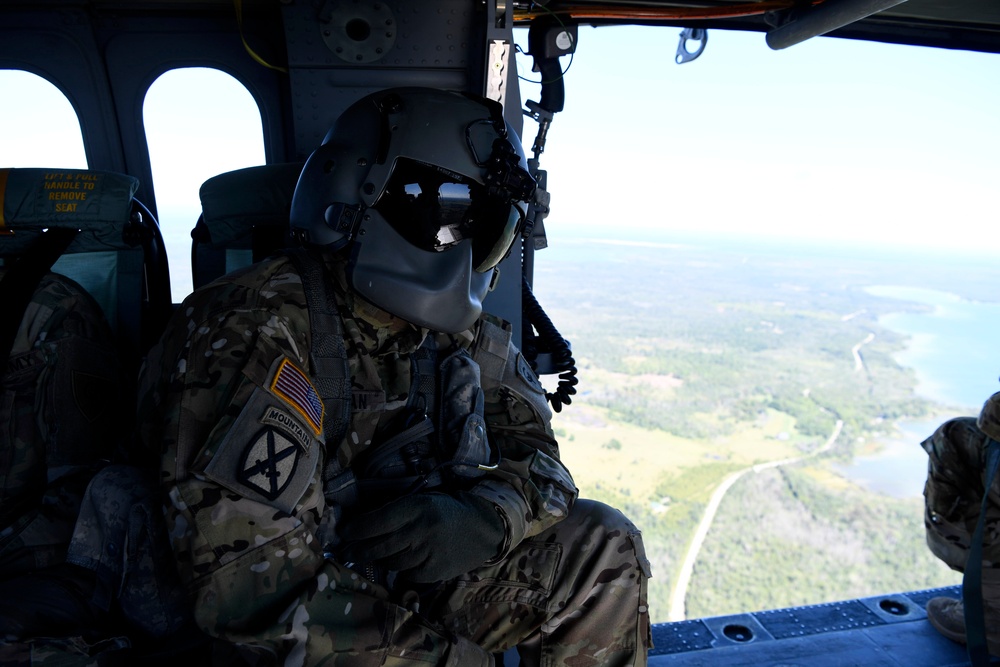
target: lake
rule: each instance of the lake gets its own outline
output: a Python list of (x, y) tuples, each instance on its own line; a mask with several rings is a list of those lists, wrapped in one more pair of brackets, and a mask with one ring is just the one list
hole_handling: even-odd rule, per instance
[[(971, 301), (947, 292), (898, 286), (874, 286), (865, 290), (872, 295), (917, 302), (933, 308), (925, 313), (891, 313), (880, 318), (879, 323), (888, 329), (911, 337), (907, 349), (896, 356), (900, 364), (914, 369), (918, 379), (917, 392), (927, 398), (947, 406), (949, 415), (977, 415), (985, 399), (1000, 388), (997, 377), (1000, 372), (1000, 345), (996, 335), (1000, 330), (1000, 304)], [(931, 434), (946, 417), (929, 421), (900, 422), (897, 426), (897, 436), (881, 442), (885, 446), (873, 455), (856, 457), (852, 464), (836, 466), (841, 473), (868, 489), (898, 497), (921, 496), (926, 475), (927, 457), (919, 443)]]
[(900, 364), (914, 369), (918, 379), (917, 393), (937, 402), (978, 412), (986, 398), (1000, 389), (1000, 337), (1000, 304), (971, 301), (950, 293), (927, 289), (893, 286), (874, 286), (865, 290), (872, 295), (917, 302), (934, 308), (930, 313), (894, 313), (880, 317), (879, 324), (898, 333), (912, 336), (907, 349), (896, 356)]
[(919, 444), (934, 432), (944, 419), (903, 422), (898, 423), (895, 437), (880, 441), (881, 449), (870, 455), (858, 456), (849, 464), (838, 464), (834, 466), (839, 473), (867, 489), (899, 498), (918, 497), (922, 495), (927, 469), (927, 455)]

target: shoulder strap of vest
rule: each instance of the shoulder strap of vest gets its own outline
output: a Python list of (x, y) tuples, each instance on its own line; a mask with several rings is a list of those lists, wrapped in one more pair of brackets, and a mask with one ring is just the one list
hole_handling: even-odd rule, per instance
[(472, 350), (473, 359), (480, 365), (483, 390), (488, 392), (502, 385), (505, 372), (508, 361), (510, 343), (512, 336), (510, 330), (503, 326), (501, 320), (484, 316), (480, 321), (480, 326)]
[(423, 342), (411, 356), (411, 370), (412, 376), (408, 407), (421, 409), (427, 414), (433, 415), (436, 409), (438, 360), (436, 342), (433, 334), (429, 333)]
[(8, 270), (0, 282), (0, 312), (4, 312), (4, 323), (0, 330), (0, 358), (5, 369), (24, 314), (39, 283), (76, 236), (77, 230), (70, 228), (52, 228), (41, 235), (34, 244)]
[(300, 274), (308, 307), (312, 342), (310, 356), (315, 384), (324, 406), (324, 434), (328, 448), (335, 448), (345, 435), (350, 422), (351, 388), (342, 321), (337, 311), (337, 304), (322, 262), (312, 257), (302, 248), (288, 251)]

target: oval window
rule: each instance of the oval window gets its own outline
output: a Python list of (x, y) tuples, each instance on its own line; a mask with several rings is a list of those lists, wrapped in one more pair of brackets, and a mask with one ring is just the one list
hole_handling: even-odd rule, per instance
[(55, 85), (38, 75), (22, 70), (0, 70), (0, 89), (4, 94), (4, 102), (0, 107), (0, 167), (42, 167), (87, 168), (88, 164), (84, 148), (80, 123), (76, 112), (67, 98)]
[(244, 85), (227, 73), (212, 68), (184, 68), (165, 72), (149, 87), (144, 104), (143, 117), (156, 195), (158, 218), (170, 263), (171, 290), (174, 301), (180, 301), (192, 291), (191, 257), (191, 234), (200, 214), (199, 190), (204, 181), (221, 173), (245, 167), (264, 164), (265, 160), (261, 114), (258, 105)]

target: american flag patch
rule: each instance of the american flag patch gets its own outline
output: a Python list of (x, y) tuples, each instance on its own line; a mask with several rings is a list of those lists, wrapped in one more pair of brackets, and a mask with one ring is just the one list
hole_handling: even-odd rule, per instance
[(271, 386), (271, 390), (278, 396), (283, 399), (305, 419), (317, 436), (322, 432), (324, 407), (317, 392), (305, 374), (301, 371), (285, 357), (280, 365)]

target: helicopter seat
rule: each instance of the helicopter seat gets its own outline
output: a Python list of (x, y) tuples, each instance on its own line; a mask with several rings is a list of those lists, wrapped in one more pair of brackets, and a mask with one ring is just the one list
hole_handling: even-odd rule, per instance
[(289, 212), (293, 193), (303, 163), (281, 163), (251, 167), (224, 173), (207, 180), (200, 189), (203, 212), (192, 232), (192, 262), (193, 284), (196, 289), (228, 273), (256, 262), (289, 245)]
[(32, 292), (23, 277), (31, 276), (35, 283), (49, 270), (76, 282), (97, 301), (112, 329), (125, 367), (131, 372), (137, 370), (141, 357), (158, 338), (172, 309), (166, 256), (158, 225), (146, 208), (133, 197), (139, 182), (134, 177), (112, 172), (85, 170), (24, 168), (0, 170), (0, 267), (20, 277), (5, 281), (4, 298), (12, 298), (11, 283), (20, 282), (19, 297), (23, 302)]

